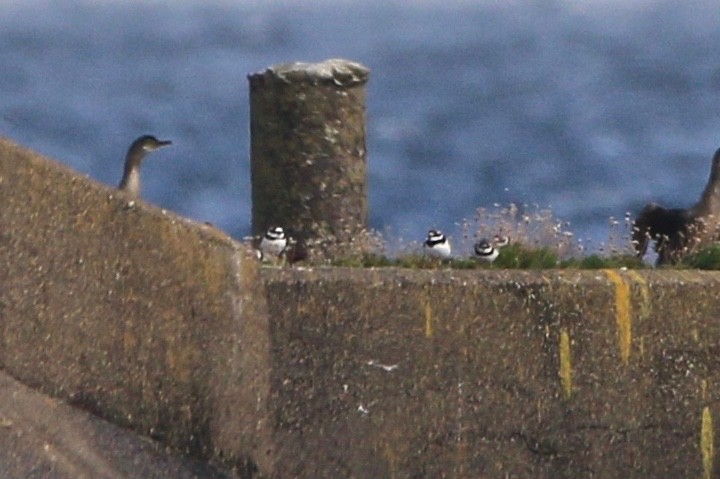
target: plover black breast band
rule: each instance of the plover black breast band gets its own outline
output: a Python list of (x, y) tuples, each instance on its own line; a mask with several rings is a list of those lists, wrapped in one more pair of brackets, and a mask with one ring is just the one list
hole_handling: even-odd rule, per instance
[(482, 239), (474, 244), (474, 252), (475, 256), (481, 260), (486, 262), (491, 263), (495, 261), (499, 255), (499, 251), (486, 239)]
[(429, 230), (424, 246), (424, 251), (427, 256), (440, 259), (447, 259), (451, 257), (451, 248), (450, 243), (446, 236), (440, 230)]
[(264, 259), (276, 259), (281, 255), (287, 246), (288, 241), (285, 233), (282, 227), (272, 226), (267, 230), (260, 243), (260, 250)]

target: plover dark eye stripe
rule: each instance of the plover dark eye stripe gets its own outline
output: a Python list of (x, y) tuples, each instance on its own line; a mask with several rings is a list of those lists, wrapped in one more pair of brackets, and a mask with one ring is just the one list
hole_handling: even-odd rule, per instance
[(499, 255), (499, 251), (491, 245), (489, 241), (485, 239), (483, 239), (475, 243), (474, 248), (474, 252), (477, 257), (482, 260), (488, 262), (493, 262)]
[(262, 253), (263, 259), (269, 259), (276, 258), (283, 254), (288, 242), (287, 238), (282, 227), (270, 227), (267, 231), (260, 243), (260, 250)]
[(272, 227), (267, 230), (267, 231), (265, 235), (266, 238), (271, 239), (283, 239), (285, 238), (285, 234), (283, 228), (279, 227)]
[(437, 230), (430, 230), (424, 243), (424, 248), (426, 255), (437, 258), (446, 259), (451, 256), (451, 247), (449, 241), (441, 231)]
[(446, 237), (444, 235), (441, 235), (437, 236), (428, 236), (425, 243), (429, 246), (433, 246), (434, 245), (443, 243), (447, 241)]

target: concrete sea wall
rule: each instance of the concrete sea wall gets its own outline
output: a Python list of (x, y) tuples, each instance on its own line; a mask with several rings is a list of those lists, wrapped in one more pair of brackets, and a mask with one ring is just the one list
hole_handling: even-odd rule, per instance
[(720, 377), (720, 274), (694, 271), (482, 271), (261, 267), (245, 249), (218, 231), (126, 197), (3, 139), (0, 153), (0, 366), (24, 382), (185, 452), (236, 467), (241, 477), (469, 478), (684, 477), (719, 477), (715, 447)]
[[(675, 271), (618, 272), (614, 271), (429, 271), (324, 269), (312, 271), (263, 271), (269, 306), (273, 365), (271, 401), (276, 412), (277, 458), (290, 473), (284, 477), (515, 477), (556, 478), (597, 477), (716, 477), (713, 416), (716, 411), (719, 370), (718, 274)], [(322, 450), (322, 462), (313, 455), (296, 454), (299, 442), (311, 446), (307, 451)]]
[(255, 262), (246, 258), (246, 251), (222, 233), (129, 198), (112, 188), (89, 181), (53, 162), (4, 140), (0, 141), (0, 253), (0, 314), (2, 335), (0, 365), (18, 379), (182, 450), (206, 456), (226, 456), (242, 463), (246, 459), (269, 469), (270, 430), (263, 412), (268, 392), (267, 319)]

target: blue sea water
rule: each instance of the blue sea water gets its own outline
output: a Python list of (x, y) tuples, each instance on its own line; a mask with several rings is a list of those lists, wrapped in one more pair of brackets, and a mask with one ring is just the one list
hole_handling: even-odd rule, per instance
[(713, 2), (589, 0), (505, 1), (428, 1), (372, 0), (363, 2), (251, 1), (0, 1), (0, 134), (55, 158), (94, 179), (113, 185), (118, 182), (126, 149), (135, 137), (148, 132), (174, 141), (174, 147), (156, 153), (144, 166), (144, 197), (155, 204), (201, 221), (209, 221), (238, 238), (250, 232), (248, 74), (276, 63), (343, 57), (361, 62), (372, 70), (368, 91), (368, 147), (371, 226), (409, 239), (421, 239), (430, 226), (452, 231), (465, 218), (474, 218), (476, 208), (513, 202), (549, 206), (577, 237), (602, 242), (607, 236), (609, 216), (620, 218), (651, 200), (682, 207), (696, 201), (707, 179), (711, 156), (720, 143), (720, 11)]

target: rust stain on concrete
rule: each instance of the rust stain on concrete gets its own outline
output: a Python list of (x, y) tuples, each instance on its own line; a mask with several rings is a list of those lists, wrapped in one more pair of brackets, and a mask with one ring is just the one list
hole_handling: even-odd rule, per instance
[(704, 479), (711, 479), (713, 470), (714, 458), (714, 441), (713, 418), (709, 407), (703, 407), (700, 437), (700, 447), (702, 456), (703, 470), (703, 475)]

